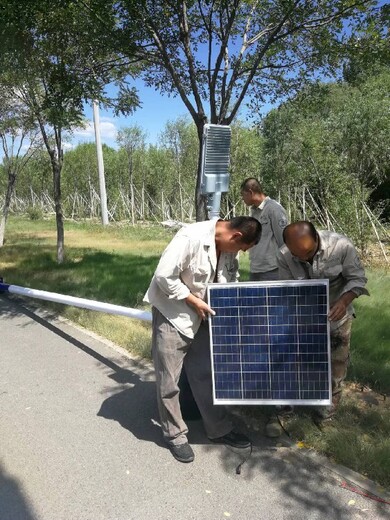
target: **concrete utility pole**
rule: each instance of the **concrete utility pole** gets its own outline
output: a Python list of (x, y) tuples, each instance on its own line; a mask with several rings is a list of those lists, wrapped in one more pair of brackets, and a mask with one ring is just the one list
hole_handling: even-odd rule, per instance
[(107, 226), (109, 222), (108, 218), (107, 199), (105, 182), (104, 167), (103, 156), (101, 140), (100, 129), (99, 104), (97, 100), (93, 100), (93, 115), (95, 135), (95, 139), (97, 151), (98, 168), (99, 180), (100, 194), (101, 206), (102, 224)]

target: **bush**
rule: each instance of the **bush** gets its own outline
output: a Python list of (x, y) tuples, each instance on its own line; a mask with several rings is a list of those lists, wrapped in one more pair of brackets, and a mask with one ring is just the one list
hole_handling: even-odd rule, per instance
[(37, 206), (29, 206), (26, 211), (27, 214), (30, 220), (34, 220), (34, 221), (43, 219), (43, 209)]

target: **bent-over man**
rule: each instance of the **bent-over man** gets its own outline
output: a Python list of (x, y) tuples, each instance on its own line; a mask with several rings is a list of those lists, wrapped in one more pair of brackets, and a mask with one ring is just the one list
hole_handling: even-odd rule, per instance
[(300, 221), (288, 225), (283, 232), (285, 245), (278, 253), (277, 257), (280, 279), (284, 280), (319, 279), (329, 279), (330, 308), (329, 317), (331, 328), (331, 362), (332, 384), (332, 406), (317, 410), (318, 420), (324, 420), (329, 419), (333, 416), (340, 400), (342, 392), (342, 384), (346, 376), (350, 354), (350, 341), (352, 320), (354, 316), (352, 301), (363, 294), (368, 295), (366, 288), (367, 278), (355, 248), (347, 237), (330, 231), (317, 231), (312, 223), (307, 221)]
[(241, 250), (245, 251), (259, 242), (261, 234), (261, 224), (253, 217), (236, 217), (229, 220), (208, 221), (188, 225), (179, 231), (164, 251), (145, 297), (152, 306), (153, 321), (152, 326), (152, 352), (156, 375), (157, 397), (163, 435), (174, 457), (181, 462), (193, 462), (194, 454), (187, 440), (188, 427), (183, 420), (180, 408), (178, 383), (183, 363), (192, 392), (202, 417), (207, 436), (211, 441), (241, 448), (250, 447), (250, 441), (245, 435), (235, 432), (225, 408), (213, 405), (209, 333), (207, 317), (214, 313), (205, 300), (208, 282), (233, 282), (237, 280), (238, 259), (236, 254)]

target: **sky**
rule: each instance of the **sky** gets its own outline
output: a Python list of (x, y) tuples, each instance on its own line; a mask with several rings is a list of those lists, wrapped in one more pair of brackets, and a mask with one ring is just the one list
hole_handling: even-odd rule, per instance
[[(157, 144), (159, 136), (162, 132), (166, 123), (179, 117), (184, 116), (191, 120), (190, 114), (179, 96), (176, 97), (164, 95), (152, 88), (144, 85), (142, 80), (136, 80), (134, 84), (139, 92), (139, 96), (141, 101), (141, 107), (136, 110), (131, 116), (126, 116), (115, 117), (113, 111), (109, 110), (100, 109), (100, 124), (101, 138), (102, 142), (112, 147), (116, 147), (116, 136), (119, 129), (132, 125), (137, 124), (143, 128), (147, 133), (147, 142), (151, 144)], [(92, 106), (86, 104), (84, 112), (86, 120), (86, 128), (75, 129), (72, 139), (65, 146), (68, 150), (81, 143), (94, 141), (94, 132)], [(239, 115), (240, 119), (245, 120), (246, 114), (246, 110), (244, 106)], [(112, 87), (108, 89), (108, 95), (113, 95), (114, 90)], [(271, 109), (270, 104), (263, 107), (265, 112)]]
[[(168, 121), (184, 116), (191, 122), (191, 117), (187, 109), (179, 96), (175, 97), (162, 94), (151, 87), (146, 86), (141, 79), (137, 79), (132, 86), (137, 87), (141, 105), (132, 115), (116, 117), (112, 110), (100, 109), (100, 130), (102, 143), (117, 149), (116, 139), (118, 130), (136, 124), (142, 127), (147, 134), (147, 144), (158, 144), (159, 137)], [(63, 147), (65, 152), (75, 148), (79, 143), (95, 142), (92, 105), (84, 104), (85, 127), (74, 129), (72, 135), (66, 137), (63, 141)], [(244, 102), (238, 115), (239, 119), (245, 121), (247, 111)], [(115, 96), (115, 87), (109, 86), (106, 91), (109, 96)], [(266, 113), (272, 106), (266, 104), (262, 112)], [(0, 146), (0, 163), (4, 155), (2, 148)], [(23, 146), (22, 151), (29, 147), (26, 141)], [(207, 102), (204, 107), (207, 109)]]
[[(133, 115), (115, 117), (113, 110), (108, 110), (100, 109), (100, 129), (102, 142), (110, 146), (116, 147), (116, 134), (119, 129), (132, 125), (137, 124), (143, 128), (147, 133), (147, 142), (151, 144), (156, 144), (159, 136), (167, 122), (181, 116), (189, 115), (187, 110), (183, 103), (179, 97), (169, 97), (161, 94), (153, 88), (144, 86), (142, 80), (138, 80), (134, 83), (137, 88), (141, 102), (141, 107), (136, 110)], [(85, 105), (84, 113), (87, 123), (86, 129), (77, 129), (74, 133), (71, 143), (74, 146), (82, 142), (94, 141), (94, 131), (92, 110), (92, 106)], [(112, 87), (108, 89), (109, 96), (115, 92)]]

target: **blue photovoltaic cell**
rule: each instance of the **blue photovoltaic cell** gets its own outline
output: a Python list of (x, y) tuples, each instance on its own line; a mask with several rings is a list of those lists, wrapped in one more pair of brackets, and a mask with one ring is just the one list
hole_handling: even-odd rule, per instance
[(215, 402), (261, 402), (313, 402), (330, 400), (330, 378), (328, 314), (328, 289), (327, 282), (317, 282), (300, 281), (296, 282), (237, 284), (209, 285), (209, 302), (216, 314), (210, 321), (214, 392)]

